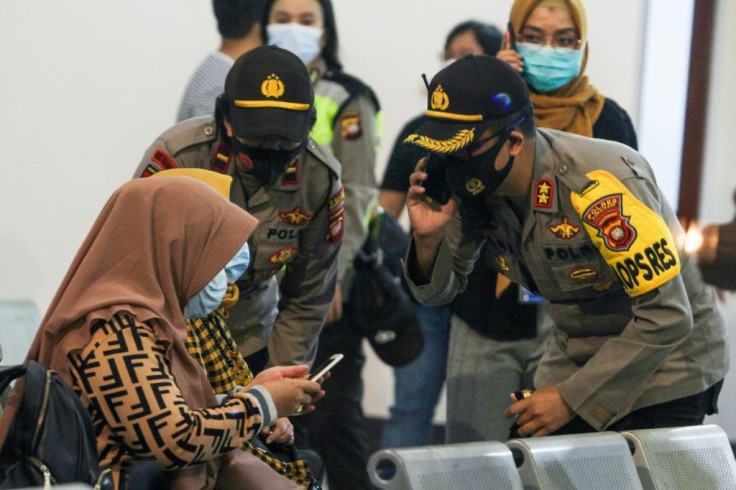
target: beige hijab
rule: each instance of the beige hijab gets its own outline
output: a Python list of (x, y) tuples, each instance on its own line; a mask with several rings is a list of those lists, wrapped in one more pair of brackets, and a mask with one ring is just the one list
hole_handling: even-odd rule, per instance
[[(208, 185), (187, 177), (171, 176), (154, 179), (137, 179), (126, 183), (115, 192), (104, 207), (74, 259), (45, 316), (31, 346), (27, 359), (34, 360), (55, 370), (71, 385), (67, 355), (86, 346), (91, 339), (90, 328), (96, 321), (109, 319), (117, 313), (126, 313), (151, 324), (158, 339), (170, 344), (167, 353), (173, 375), (189, 407), (195, 409), (215, 404), (214, 394), (203, 371), (185, 348), (186, 328), (182, 310), (187, 301), (205, 286), (230, 260), (257, 227), (257, 220), (239, 207), (227, 201)], [(12, 404), (3, 416), (0, 426), (0, 445), (6, 435), (24, 383), (20, 379)], [(201, 486), (205, 468), (201, 466), (188, 472), (193, 486)]]
[[(541, 127), (561, 130), (590, 137), (594, 134), (592, 129), (602, 110), (605, 98), (596, 88), (589, 84), (587, 76), (583, 75), (587, 63), (588, 53), (588, 44), (586, 41), (580, 74), (564, 86), (553, 92), (545, 94), (531, 93), (531, 98), (534, 108), (536, 125)], [(510, 21), (516, 33), (522, 29), (532, 11), (537, 7), (544, 4), (553, 5), (568, 9), (578, 30), (581, 39), (585, 42), (587, 38), (587, 22), (581, 0), (515, 0), (510, 13)]]

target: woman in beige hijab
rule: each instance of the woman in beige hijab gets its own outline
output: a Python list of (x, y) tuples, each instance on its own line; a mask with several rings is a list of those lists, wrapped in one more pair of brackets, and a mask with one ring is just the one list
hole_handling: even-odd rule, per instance
[(613, 100), (604, 96), (592, 85), (584, 74), (589, 52), (589, 44), (587, 38), (587, 21), (581, 0), (514, 0), (509, 18), (516, 40), (515, 50), (511, 45), (510, 32), (507, 41), (496, 55), (519, 71), (529, 87), (537, 126), (565, 131), (585, 136), (617, 141), (637, 150), (637, 140), (635, 130), (628, 114)]
[[(153, 458), (174, 474), (175, 488), (213, 488), (215, 481), (233, 467), (233, 451), (279, 417), (294, 413), (302, 403), (306, 412), (314, 409), (311, 404), (325, 394), (318, 383), (301, 378), (307, 374), (307, 366), (280, 367), (265, 371), (220, 407), (205, 373), (185, 347), (187, 332), (183, 311), (193, 304), (218, 306), (225, 292), (216, 286), (233, 258), (239, 255), (257, 224), (256, 218), (224, 199), (208, 185), (186, 177), (171, 176), (154, 179), (140, 179), (127, 182), (111, 196), (82, 245), (47, 312), (27, 356), (57, 371), (78, 393), (90, 412), (96, 431), (100, 467), (112, 469), (116, 488), (133, 487), (126, 480), (126, 468), (133, 459)], [(247, 474), (237, 473), (239, 488), (248, 488)], [(278, 475), (286, 488), (292, 483)]]

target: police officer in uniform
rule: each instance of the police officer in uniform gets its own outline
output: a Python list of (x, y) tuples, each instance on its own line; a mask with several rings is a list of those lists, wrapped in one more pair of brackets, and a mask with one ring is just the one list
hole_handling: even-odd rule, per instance
[[(678, 248), (684, 231), (656, 184), (651, 168), (642, 156), (628, 146), (535, 127), (528, 89), (515, 70), (500, 60), (482, 55), (463, 58), (435, 75), (429, 87), (427, 121), (405, 140), (431, 151), (428, 161), (420, 161), (413, 176), (407, 205), (414, 232), (405, 270), (414, 294), (425, 304), (444, 304), (462, 289), (484, 243), (496, 270), (548, 300), (557, 331), (550, 338), (533, 380), (536, 391), (511, 396), (512, 403), (504, 415), (517, 418), (514, 436), (541, 436), (552, 434), (635, 429), (701, 424), (705, 415), (715, 413), (718, 394), (729, 365), (724, 324), (711, 287), (704, 284), (694, 261)], [(433, 199), (435, 184), (446, 185), (452, 199)], [(444, 170), (446, 179), (437, 176), (438, 167)]]
[(198, 117), (179, 123), (162, 134), (147, 150), (135, 174), (144, 177), (166, 168), (184, 167), (209, 169), (232, 176), (231, 200), (253, 214), (261, 223), (250, 239), (251, 265), (238, 283), (240, 299), (230, 310), (227, 323), (252, 370), (256, 373), (267, 366), (312, 362), (316, 353), (318, 336), (334, 296), (338, 273), (337, 258), (343, 234), (344, 195), (338, 161), (307, 137), (315, 121), (314, 97), (311, 81), (303, 63), (291, 52), (272, 46), (262, 46), (242, 55), (235, 63), (227, 76), (224, 93), (218, 99), (215, 117)]

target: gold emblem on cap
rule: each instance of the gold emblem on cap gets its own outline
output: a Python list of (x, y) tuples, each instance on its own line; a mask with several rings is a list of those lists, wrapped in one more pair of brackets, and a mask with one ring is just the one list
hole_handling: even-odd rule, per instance
[(284, 93), (285, 88), (283, 83), (277, 75), (271, 74), (264, 80), (261, 86), (261, 91), (264, 96), (268, 98), (272, 97), (277, 98), (281, 97)]
[(482, 181), (476, 178), (472, 178), (466, 182), (466, 190), (475, 196), (480, 193), (486, 188)]
[(471, 143), (474, 139), (474, 132), (475, 128), (463, 129), (459, 131), (453, 136), (446, 140), (438, 140), (414, 133), (408, 136), (403, 143), (411, 143), (436, 153), (452, 153), (461, 149)]
[(438, 85), (432, 95), (431, 102), (431, 108), (437, 110), (445, 110), (449, 105), (449, 98), (441, 85)]

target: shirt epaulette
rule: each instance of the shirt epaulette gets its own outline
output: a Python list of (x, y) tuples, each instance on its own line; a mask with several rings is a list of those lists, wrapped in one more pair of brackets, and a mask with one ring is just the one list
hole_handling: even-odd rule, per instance
[(216, 139), (216, 127), (214, 118), (211, 116), (202, 116), (189, 119), (175, 125), (162, 134), (159, 138), (165, 140), (171, 156), (175, 156), (180, 152), (190, 147), (199, 145)]
[(323, 147), (310, 138), (307, 145), (307, 151), (334, 173), (336, 177), (341, 177), (341, 165), (333, 155)]

